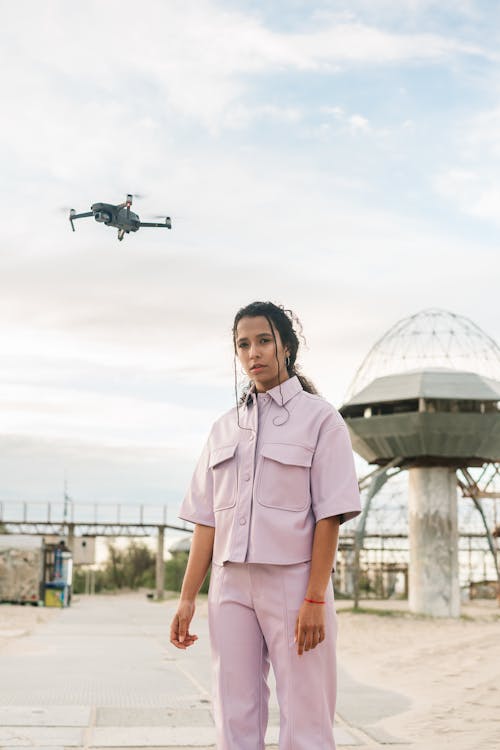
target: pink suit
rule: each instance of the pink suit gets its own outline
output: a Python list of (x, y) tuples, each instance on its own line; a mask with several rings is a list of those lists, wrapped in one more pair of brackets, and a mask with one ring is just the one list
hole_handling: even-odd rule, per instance
[(239, 412), (239, 427), (235, 407), (214, 422), (178, 516), (193, 523), (216, 526), (209, 597), (209, 626), (213, 667), (213, 701), (218, 750), (263, 750), (269, 692), (266, 681), (270, 660), (275, 673), (280, 712), (280, 750), (334, 750), (333, 726), (336, 699), (335, 643), (338, 626), (331, 580), (325, 595), (325, 640), (299, 657), (294, 639), (295, 622), (307, 588), (315, 523), (322, 518), (339, 515), (341, 524), (362, 512), (348, 428), (338, 411), (321, 397), (304, 391), (296, 375), (264, 394), (250, 392)]

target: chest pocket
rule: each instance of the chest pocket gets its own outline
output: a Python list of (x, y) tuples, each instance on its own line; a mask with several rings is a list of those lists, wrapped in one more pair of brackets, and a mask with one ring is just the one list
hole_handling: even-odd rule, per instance
[(233, 444), (212, 449), (210, 453), (209, 466), (212, 470), (213, 484), (214, 511), (221, 510), (233, 507), (236, 502), (237, 478), (237, 463), (236, 450), (237, 444)]
[(293, 444), (270, 443), (262, 445), (260, 471), (256, 487), (256, 498), (260, 505), (292, 511), (298, 511), (305, 510), (310, 503), (310, 468), (313, 457), (313, 452), (304, 446)]

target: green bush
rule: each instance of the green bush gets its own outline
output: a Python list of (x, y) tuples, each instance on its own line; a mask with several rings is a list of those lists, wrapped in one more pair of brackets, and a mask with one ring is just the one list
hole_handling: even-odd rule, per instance
[(179, 552), (165, 563), (165, 590), (180, 591), (187, 563), (188, 557), (188, 552)]
[[(165, 563), (165, 590), (180, 591), (186, 568), (188, 559), (188, 552), (179, 552), (171, 559)], [(210, 568), (200, 589), (200, 593), (208, 594), (210, 580)]]
[[(145, 544), (132, 541), (128, 548), (124, 550), (118, 549), (112, 542), (108, 542), (109, 558), (103, 567), (94, 571), (95, 592), (113, 591), (125, 588), (129, 589), (148, 588), (154, 590), (156, 586), (156, 556)], [(164, 585), (165, 590), (180, 592), (188, 560), (188, 552), (179, 552), (169, 560), (165, 562)], [(75, 594), (85, 593), (86, 572), (80, 568), (74, 568), (72, 589)], [(199, 592), (207, 594), (211, 575), (209, 570)]]
[[(144, 544), (133, 540), (127, 549), (123, 550), (118, 549), (113, 542), (108, 542), (109, 557), (105, 565), (101, 568), (94, 571), (95, 593), (102, 591), (111, 591), (124, 588), (136, 590), (141, 587), (155, 588), (155, 554)], [(73, 579), (73, 592), (76, 594), (85, 592), (85, 585), (86, 575), (85, 570), (75, 568)]]
[(363, 572), (360, 572), (359, 581), (359, 588), (360, 592), (364, 592), (365, 594), (369, 593), (373, 590), (371, 582), (368, 574), (363, 574)]

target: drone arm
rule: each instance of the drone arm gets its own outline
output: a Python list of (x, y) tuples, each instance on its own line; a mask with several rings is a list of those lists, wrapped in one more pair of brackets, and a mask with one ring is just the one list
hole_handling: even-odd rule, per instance
[(73, 232), (75, 231), (73, 221), (80, 218), (89, 217), (93, 215), (93, 211), (76, 214), (73, 209), (70, 212), (69, 220), (71, 224)]
[(117, 209), (126, 208), (127, 210), (127, 219), (129, 219), (130, 215), (130, 208), (132, 204), (132, 200), (133, 198), (132, 194), (128, 194), (127, 197), (126, 201), (116, 206)]
[(154, 222), (140, 222), (140, 227), (159, 227), (171, 229), (171, 221), (169, 217), (167, 217), (165, 221), (165, 222), (160, 223)]

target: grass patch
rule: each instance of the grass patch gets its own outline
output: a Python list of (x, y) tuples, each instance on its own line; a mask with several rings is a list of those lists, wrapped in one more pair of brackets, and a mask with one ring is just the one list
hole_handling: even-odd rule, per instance
[(160, 603), (165, 601), (174, 599), (179, 598), (179, 592), (167, 590), (165, 590), (163, 594), (163, 599), (156, 599), (156, 592), (150, 592), (154, 595), (151, 597), (147, 596), (148, 601), (156, 603)]
[(500, 621), (500, 613), (486, 616), (472, 616), (468, 614), (462, 614), (457, 618), (442, 618), (427, 614), (419, 613), (415, 613), (407, 611), (379, 608), (357, 607), (352, 607), (348, 608), (337, 608), (336, 611), (339, 615), (344, 613), (366, 615), (372, 614), (381, 617), (388, 617), (403, 618), (417, 620), (431, 620), (436, 621), (442, 619), (446, 619), (461, 620), (469, 622), (488, 621)]
[(338, 614), (344, 613), (365, 614), (373, 614), (378, 616), (389, 617), (398, 617), (406, 615), (407, 613), (390, 609), (377, 608), (357, 607), (352, 607), (350, 608), (340, 608), (336, 610)]
[(349, 608), (341, 608), (337, 609), (337, 614), (345, 613), (367, 615), (375, 615), (379, 617), (389, 617), (411, 619), (428, 619), (432, 620), (436, 619), (432, 615), (420, 614), (400, 610), (379, 608), (357, 607), (353, 607)]
[[(152, 597), (147, 597), (150, 602), (156, 603), (160, 603), (169, 600), (179, 599), (181, 593), (177, 591), (168, 590), (164, 590), (164, 598), (161, 600), (156, 598), (156, 592), (151, 592), (155, 595)], [(196, 602), (201, 601), (205, 601), (209, 595), (199, 592), (196, 597)]]

